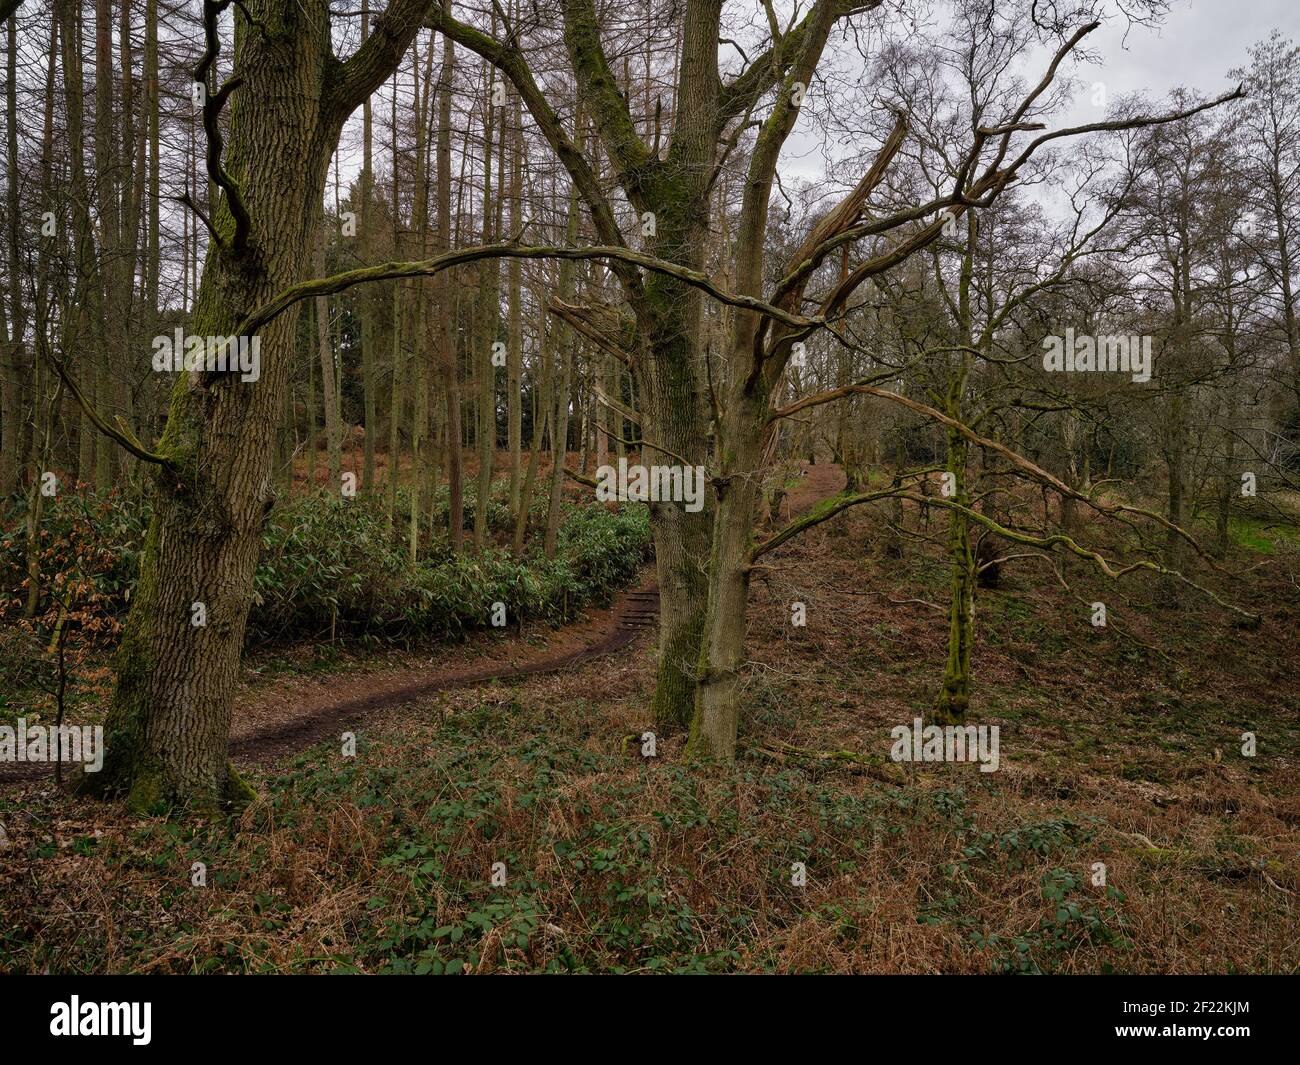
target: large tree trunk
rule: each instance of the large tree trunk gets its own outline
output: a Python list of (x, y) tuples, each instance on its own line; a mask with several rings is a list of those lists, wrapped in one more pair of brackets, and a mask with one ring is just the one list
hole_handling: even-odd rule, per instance
[[(673, 504), (651, 504), (651, 524), (654, 537), (660, 601), (658, 662), (652, 706), (656, 727), (663, 732), (680, 731), (689, 725), (694, 709), (697, 666), (708, 600), (708, 583), (705, 562), (711, 552), (713, 512), (711, 493), (705, 492), (705, 508), (692, 514)], [(667, 330), (656, 339), (657, 356), (640, 364), (638, 395), (643, 396), (642, 427), (645, 438), (699, 465), (709, 465), (704, 450), (706, 441), (694, 347), (689, 338), (695, 331), (689, 327), (684, 330)], [(680, 460), (643, 445), (640, 460), (645, 464), (680, 464)], [(692, 297), (680, 291), (673, 298), (696, 303)]]
[[(154, 809), (176, 802), (203, 809), (250, 796), (226, 757), (232, 705), (264, 520), (273, 501), (271, 474), (274, 438), (292, 366), (293, 316), (282, 315), (261, 331), (260, 378), (247, 383), (230, 373), (182, 373), (174, 384), (167, 427), (157, 450), (170, 461), (152, 476), (153, 514), (117, 661), (117, 681), (106, 724), (106, 758), (101, 772), (80, 777), (86, 791), (124, 795), (135, 809)], [(190, 332), (201, 335), (233, 336), (243, 315), (298, 280), (318, 228), (329, 161), (345, 118), (389, 71), (415, 30), (419, 11), (398, 1), (390, 6), (383, 45), (366, 53), (366, 66), (342, 72), (330, 52), (328, 11), (324, 0), (278, 0), (260, 13), (278, 32), (255, 32), (236, 14), (238, 70), (244, 81), (234, 94), (225, 163), (249, 212), (248, 243), (239, 245), (230, 200), (223, 196), (212, 220), (230, 247), (210, 246)], [(195, 603), (205, 604), (206, 625), (193, 625)]]
[[(583, 107), (588, 108), (619, 183), (640, 217), (653, 216), (653, 231), (647, 229), (644, 251), (698, 271), (703, 265), (703, 247), (709, 231), (710, 192), (724, 125), (738, 114), (721, 115), (717, 54), (721, 3), (716, 0), (689, 3), (685, 9), (673, 131), (665, 154), (642, 143), (601, 46), (601, 19), (590, 0), (570, 0), (563, 5), (564, 36)], [(691, 463), (708, 465), (709, 436), (698, 335), (700, 298), (697, 290), (661, 274), (641, 280), (634, 268), (613, 266), (639, 325), (637, 395), (642, 398), (644, 436)], [(709, 549), (712, 506), (691, 515), (673, 507), (655, 507), (651, 515), (661, 596), (659, 663), (653, 707), (661, 732), (683, 728), (690, 720), (707, 590), (703, 564)], [(581, 152), (587, 124), (575, 120), (576, 145), (561, 128), (552, 109), (537, 98), (537, 88), (521, 57), (504, 53), (481, 34), (453, 20), (445, 7), (438, 22), (456, 39), (498, 65), (523, 90), (530, 113), (567, 168), (589, 210), (598, 238), (607, 243), (624, 242), (598, 174)], [(574, 415), (582, 424), (584, 409), (575, 404)], [(586, 455), (585, 428), (577, 436)], [(646, 462), (662, 458), (647, 450)]]

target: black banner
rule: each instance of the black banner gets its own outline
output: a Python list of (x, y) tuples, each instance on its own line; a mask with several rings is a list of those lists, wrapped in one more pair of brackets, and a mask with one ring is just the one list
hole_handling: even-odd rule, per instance
[[(576, 1013), (566, 1021), (562, 1010), (575, 1008), (571, 989), (560, 1003), (533, 982), (442, 981), (437, 987), (412, 980), (292, 977), (183, 979), (175, 977), (58, 977), (11, 977), (0, 982), (9, 1010), (2, 1043), (6, 1051), (74, 1044), (82, 1053), (102, 1043), (131, 1055), (141, 1052), (287, 1049), (335, 1053), (369, 1048), (398, 1031), (408, 1040), (435, 1027), (502, 1047), (547, 1052), (538, 1036), (545, 1031), (562, 1042), (566, 1024), (591, 1036), (591, 1020), (602, 1030), (642, 1025), (670, 1040), (669, 1019), (651, 1006), (664, 992), (586, 980)], [(814, 1049), (829, 1029), (810, 1020), (821, 1013), (825, 1022), (843, 1014), (845, 1039), (857, 1028), (870, 1029), (872, 1045), (895, 1030), (902, 1041), (922, 1040), (927, 1050), (1017, 1044), (1095, 1049), (1099, 1043), (1176, 1047), (1181, 1055), (1197, 1044), (1226, 1055), (1240, 1045), (1282, 1039), (1295, 986), (1274, 977), (1064, 977), (1051, 979), (871, 977), (855, 980), (828, 1001), (823, 988), (805, 1003), (809, 982), (747, 982), (744, 988), (717, 989), (716, 1017), (728, 1016), (727, 1002), (746, 1002), (716, 1039), (749, 1040), (755, 1006), (768, 1007), (761, 1034), (769, 1048)]]

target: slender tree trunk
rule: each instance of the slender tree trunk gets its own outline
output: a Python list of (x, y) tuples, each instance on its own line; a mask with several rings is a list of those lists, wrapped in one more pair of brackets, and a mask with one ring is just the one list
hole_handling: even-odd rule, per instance
[[(367, 493), (376, 492), (376, 471), (375, 444), (378, 431), (375, 369), (376, 317), (378, 304), (373, 292), (362, 293), (359, 304), (362, 321), (362, 379), (364, 418), (363, 484)], [(373, 128), (371, 100), (368, 96), (363, 105), (363, 159), (360, 183), (360, 217), (361, 234), (360, 245), (362, 261), (368, 263), (372, 261), (371, 204), (373, 197)], [(364, 6), (361, 15), (361, 37), (363, 42), (369, 38), (369, 7)]]
[[(23, 356), (25, 325), (25, 310), (19, 256), (19, 183), (16, 88), (17, 78), (17, 40), (16, 21), (12, 17), (7, 21), (6, 74), (6, 196), (8, 231), (8, 259), (10, 311), (10, 327), (0, 339), (0, 500), (16, 490), (22, 452), (22, 402), (25, 373)], [(0, 302), (5, 298), (6, 293), (0, 293)]]
[(396, 500), (400, 477), (401, 436), (400, 432), (405, 391), (405, 359), (402, 347), (402, 326), (403, 318), (402, 295), (404, 287), (400, 281), (392, 285), (392, 371), (390, 395), (388, 459), (388, 525), (391, 530), (395, 522)]
[[(328, 461), (328, 492), (339, 492), (341, 483), (341, 467), (342, 435), (338, 417), (337, 396), (338, 383), (336, 379), (334, 350), (331, 342), (329, 324), (329, 302), (327, 297), (319, 296), (315, 298), (316, 338), (321, 379)], [(325, 276), (324, 227), (321, 227), (317, 237), (314, 260), (317, 276)]]
[[(95, 97), (94, 146), (96, 190), (99, 212), (99, 256), (94, 288), (99, 292), (99, 304), (95, 315), (96, 401), (102, 413), (119, 407), (111, 368), (121, 365), (122, 355), (116, 321), (124, 321), (129, 312), (111, 317), (104, 313), (106, 297), (116, 297), (120, 291), (118, 280), (120, 269), (117, 154), (112, 125), (115, 105), (112, 52), (113, 26), (110, 0), (95, 0)], [(106, 436), (97, 433), (95, 455), (95, 485), (102, 492), (113, 484), (113, 444)]]
[[(402, 304), (403, 282), (395, 281), (391, 283), (392, 320), (391, 325), (392, 346), (389, 414), (387, 527), (391, 531), (395, 528), (397, 493), (400, 477), (400, 461), (402, 406), (405, 386), (402, 344)], [(398, 75), (394, 72), (390, 98), (390, 126), (392, 133), (391, 153), (392, 157), (391, 171), (392, 177), (391, 200), (393, 216), (392, 244), (394, 257), (400, 257), (402, 251), (399, 173), (398, 113), (397, 109)]]
[[(90, 324), (98, 321), (98, 289), (93, 261), (95, 253), (88, 204), (88, 192), (82, 147), (85, 141), (83, 94), (84, 90), (81, 45), (82, 16), (80, 6), (75, 0), (56, 0), (59, 13), (66, 128), (71, 157), (70, 192), (71, 251), (76, 263), (68, 314), (60, 319), (62, 349), (65, 355), (76, 353), (72, 372), (78, 375), (82, 389), (88, 397), (96, 397), (95, 365), (86, 357), (84, 348)], [(95, 479), (95, 429), (89, 416), (82, 411), (78, 431), (78, 479), (90, 483)]]
[(1215, 545), (1215, 553), (1220, 559), (1226, 556), (1229, 544), (1229, 530), (1231, 511), (1234, 496), (1241, 484), (1236, 468), (1236, 434), (1230, 431), (1226, 435), (1226, 440), (1223, 471), (1220, 476), (1220, 485), (1217, 502)]
[(28, 493), (26, 528), (26, 556), (27, 584), (24, 617), (30, 620), (38, 615), (42, 594), (42, 579), (40, 561), (40, 527), (43, 515), (44, 499), (42, 492), (42, 467), (49, 467), (52, 456), (51, 439), (55, 409), (62, 389), (60, 384), (43, 412), (38, 404), (34, 426), (32, 456)]
[[(475, 358), (479, 380), (477, 443), (479, 466), (474, 525), (474, 547), (481, 552), (487, 544), (489, 528), (488, 519), (496, 441), (496, 353), (499, 307), (499, 260), (487, 259), (478, 264), (478, 348)], [(487, 67), (487, 76), (484, 133), (485, 140), (482, 212), (482, 242), (487, 245), (493, 238), (491, 223), (493, 212), (491, 193), (491, 170), (495, 108), (490, 105), (492, 68)]]
[[(950, 580), (949, 631), (947, 660), (933, 718), (938, 724), (958, 724), (963, 721), (970, 701), (970, 661), (973, 632), (975, 569), (968, 518), (960, 512), (950, 510), (948, 544)], [(971, 504), (967, 481), (968, 446), (965, 437), (951, 430), (947, 435), (947, 470), (953, 482), (953, 501), (968, 508)]]
[[(438, 300), (441, 310), (439, 336), (439, 365), (445, 399), (446, 464), (449, 501), (448, 517), (450, 542), (453, 552), (459, 553), (463, 550), (464, 531), (461, 404), (453, 328), (456, 309), (451, 273), (445, 272), (438, 277)], [(451, 99), (454, 76), (454, 42), (444, 35), (437, 148), (438, 214), (438, 252), (449, 250), (451, 237)]]
[[(507, 442), (510, 455), (509, 478), (509, 505), (511, 514), (517, 523), (520, 515), (522, 422), (522, 355), (521, 260), (514, 258), (508, 263), (508, 308), (507, 312), (508, 338), (507, 390), (508, 412)], [(513, 159), (509, 192), (510, 200), (510, 231), (512, 235), (519, 232), (521, 212), (522, 182), (522, 169), (516, 148)], [(512, 122), (512, 134), (518, 144), (520, 120), (519, 98), (516, 92), (514, 99)]]
[[(117, 285), (111, 305), (120, 312), (112, 315), (110, 326), (115, 335), (120, 356), (116, 363), (115, 397), (124, 420), (135, 432), (134, 377), (134, 353), (149, 346), (140, 344), (139, 326), (142, 317), (134, 308), (137, 293), (134, 281), (139, 250), (140, 217), (139, 212), (143, 191), (142, 155), (145, 139), (136, 135), (134, 59), (132, 45), (131, 4), (125, 0), (120, 5), (119, 32), (119, 51), (121, 70), (121, 98), (119, 111), (122, 123), (118, 186), (120, 190), (120, 223), (117, 243), (120, 261), (116, 275)], [(123, 482), (129, 480), (136, 459), (123, 449), (117, 451), (118, 477)]]
[[(543, 545), (544, 556), (554, 559), (557, 548), (566, 460), (569, 416), (569, 388), (573, 362), (573, 331), (563, 324), (558, 332), (556, 346), (558, 365), (556, 370), (553, 454), (553, 462), (546, 528)], [(571, 302), (575, 289), (574, 268), (572, 262), (564, 261), (560, 265), (558, 292), (559, 299), (564, 302)], [(576, 187), (570, 193), (566, 216), (565, 241), (570, 244), (576, 240), (578, 229), (578, 197)]]
[[(410, 373), (413, 397), (411, 424), (412, 475), (409, 480), (410, 509), (408, 517), (408, 557), (413, 568), (418, 561), (420, 540), (421, 493), (428, 480), (426, 474), (430, 459), (428, 388), (429, 384), (428, 359), (424, 333), (426, 286), (422, 279), (411, 282), (412, 314), (410, 333), (415, 351)], [(430, 115), (431, 69), (433, 46), (432, 40), (427, 51), (423, 96), (421, 95), (419, 37), (412, 51), (413, 100), (415, 108), (415, 158), (412, 227), (419, 256), (424, 258), (428, 253), (428, 171), (425, 160), (426, 144)]]
[(529, 460), (521, 491), (520, 504), (515, 520), (513, 540), (513, 554), (521, 557), (524, 552), (528, 523), (545, 430), (555, 417), (554, 402), (552, 348), (545, 325), (546, 310), (540, 298), (538, 332), (541, 348), (535, 388), (537, 400), (532, 429)]
[[(144, 268), (144, 313), (147, 319), (145, 336), (152, 337), (158, 333), (159, 295), (159, 278), (161, 267), (160, 213), (160, 107), (158, 53), (157, 0), (146, 0), (144, 68), (148, 155), (146, 198), (147, 202), (146, 245)], [(161, 421), (156, 410), (147, 411), (150, 425), (144, 439), (153, 440), (161, 431)]]
[(318, 450), (319, 427), (317, 417), (316, 367), (318, 360), (318, 341), (317, 320), (319, 313), (314, 300), (310, 307), (311, 315), (311, 331), (307, 338), (307, 374), (305, 408), (305, 429), (307, 450), (306, 475), (309, 494), (316, 489), (316, 469)]

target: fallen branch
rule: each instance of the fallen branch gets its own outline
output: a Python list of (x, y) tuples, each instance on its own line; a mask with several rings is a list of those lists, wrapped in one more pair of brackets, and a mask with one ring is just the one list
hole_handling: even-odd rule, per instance
[(1044, 537), (1038, 537), (1012, 530), (977, 511), (948, 499), (903, 494), (902, 499), (909, 499), (923, 506), (937, 506), (953, 510), (982, 525), (998, 535), (1019, 544), (1048, 549), (1061, 545), (1078, 557), (1094, 562), (1108, 578), (1117, 579), (1139, 569), (1178, 579), (1225, 609), (1234, 612), (1254, 625), (1260, 623), (1261, 617), (1223, 599), (1211, 590), (1193, 581), (1180, 572), (1147, 560), (1140, 560), (1126, 564), (1112, 563), (1099, 552), (1082, 546), (1065, 534), (1054, 534)]
[(764, 757), (783, 763), (793, 760), (833, 766), (864, 774), (893, 785), (902, 785), (908, 782), (907, 777), (901, 768), (879, 757), (865, 756), (849, 750), (818, 751), (800, 747), (778, 740), (775, 744), (761, 744), (741, 745), (747, 750)]

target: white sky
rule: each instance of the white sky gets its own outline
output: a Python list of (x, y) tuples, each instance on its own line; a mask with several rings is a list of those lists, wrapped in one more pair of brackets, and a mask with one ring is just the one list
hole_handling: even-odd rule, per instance
[[(1072, 109), (1050, 121), (1053, 128), (1096, 121), (1104, 117), (1102, 110), (1091, 104), (1089, 87), (1096, 82), (1104, 82), (1108, 101), (1133, 93), (1143, 93), (1157, 101), (1179, 85), (1212, 97), (1236, 87), (1228, 72), (1247, 63), (1249, 46), (1266, 38), (1275, 27), (1300, 44), (1300, 0), (1173, 0), (1161, 27), (1130, 27), (1123, 18), (1114, 17), (1087, 38), (1087, 48), (1099, 58), (1096, 64), (1075, 64), (1062, 72), (1083, 83)], [(796, 128), (784, 150), (780, 170), (783, 178), (820, 180), (824, 174), (822, 136), (810, 127)], [(360, 152), (345, 134), (341, 170), (345, 183), (360, 170)], [(1042, 73), (1050, 56), (1045, 50), (1041, 59), (1025, 67), (1024, 76), (1032, 82)], [(379, 113), (387, 115), (387, 104), (378, 105)], [(352, 121), (359, 124), (359, 111)]]
[[(1150, 29), (1139, 27), (1129, 30), (1120, 20), (1102, 26), (1089, 38), (1090, 48), (1099, 54), (1100, 63), (1079, 68), (1079, 77), (1103, 82), (1111, 98), (1139, 91), (1158, 97), (1181, 85), (1212, 97), (1236, 87), (1227, 72), (1248, 62), (1247, 49), (1278, 27), (1285, 35), (1300, 40), (1300, 0), (1174, 0), (1162, 26)], [(1081, 93), (1069, 122), (1095, 120), (1087, 95)]]

